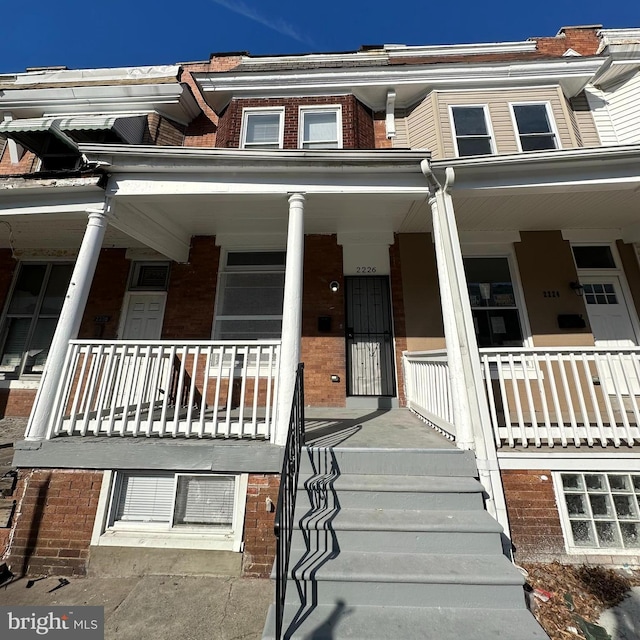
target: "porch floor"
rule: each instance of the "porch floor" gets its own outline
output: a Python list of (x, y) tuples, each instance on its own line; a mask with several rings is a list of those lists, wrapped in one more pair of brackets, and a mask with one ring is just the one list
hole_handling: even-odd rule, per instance
[(393, 448), (416, 449), (455, 448), (455, 444), (426, 424), (407, 408), (400, 408), (373, 410), (360, 409), (305, 407), (306, 445), (332, 447), (365, 448)]

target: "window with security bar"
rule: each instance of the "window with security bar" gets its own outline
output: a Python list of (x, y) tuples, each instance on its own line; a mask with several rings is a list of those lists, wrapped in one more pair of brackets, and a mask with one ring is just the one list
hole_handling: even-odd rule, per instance
[(640, 549), (640, 473), (617, 473), (566, 473), (554, 474), (556, 482), (563, 499), (561, 505), (569, 547), (580, 549), (631, 549), (636, 550)]

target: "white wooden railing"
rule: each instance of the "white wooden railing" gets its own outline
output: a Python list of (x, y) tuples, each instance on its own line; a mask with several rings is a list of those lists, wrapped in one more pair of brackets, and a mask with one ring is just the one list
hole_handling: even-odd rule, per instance
[(273, 431), (277, 401), (277, 387), (280, 341), (214, 342), (122, 341), (118, 342), (74, 340), (70, 342), (49, 425), (48, 438), (64, 435), (184, 437), (226, 437), (269, 438)]
[(601, 447), (640, 444), (640, 351), (637, 347), (620, 349), (573, 348), (502, 349), (481, 349), (481, 360), (494, 435), (498, 446), (564, 446), (597, 445)]
[[(497, 447), (560, 446), (640, 446), (640, 348), (622, 348), (609, 350), (572, 347), (568, 348), (498, 349), (480, 348), (480, 357), (491, 424)], [(453, 421), (452, 400), (446, 351), (404, 352), (406, 394), (408, 406), (445, 433), (455, 436)]]
[(423, 417), (447, 436), (454, 438), (456, 434), (453, 415), (451, 388), (449, 377), (449, 369), (446, 350), (403, 353), (405, 392), (408, 407)]

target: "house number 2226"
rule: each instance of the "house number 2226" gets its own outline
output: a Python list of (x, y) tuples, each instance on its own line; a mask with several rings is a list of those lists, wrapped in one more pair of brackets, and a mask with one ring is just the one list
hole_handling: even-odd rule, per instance
[(369, 273), (376, 273), (377, 270), (375, 266), (357, 266), (356, 269), (356, 273), (362, 274)]

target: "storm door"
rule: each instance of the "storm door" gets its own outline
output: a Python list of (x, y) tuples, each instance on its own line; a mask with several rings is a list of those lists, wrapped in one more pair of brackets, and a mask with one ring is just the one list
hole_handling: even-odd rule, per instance
[(395, 396), (393, 347), (389, 283), (387, 276), (357, 276), (345, 278), (346, 294), (348, 396)]

